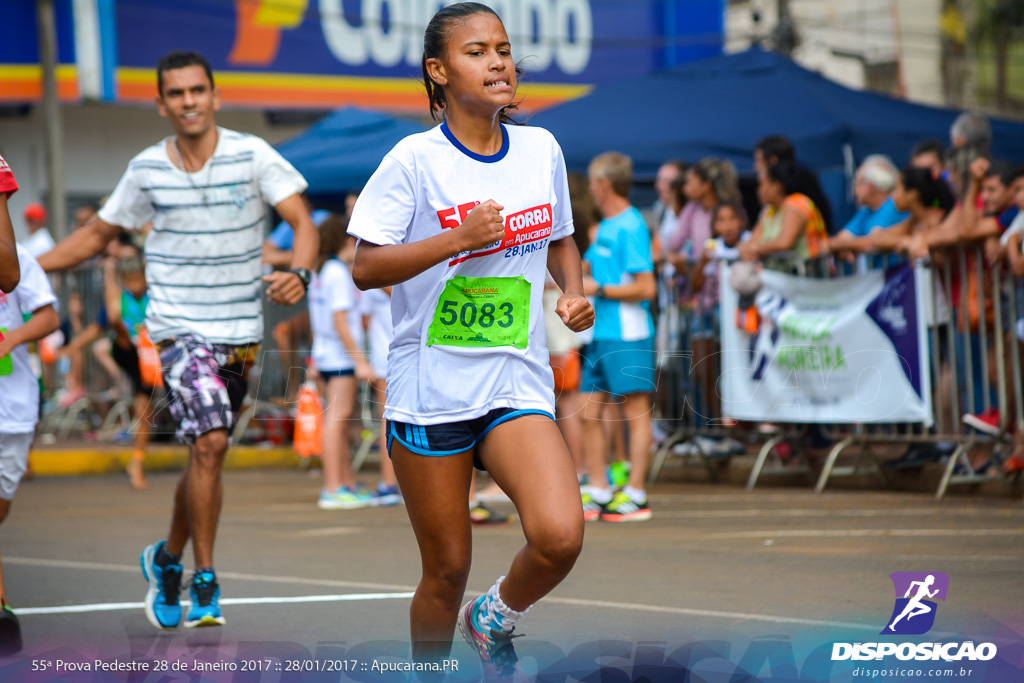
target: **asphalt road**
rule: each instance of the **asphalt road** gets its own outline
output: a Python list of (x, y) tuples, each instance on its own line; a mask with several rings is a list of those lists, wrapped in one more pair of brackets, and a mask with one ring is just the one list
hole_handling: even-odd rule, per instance
[[(833, 490), (818, 497), (803, 487), (764, 486), (750, 494), (733, 484), (690, 484), (668, 481), (650, 489), (654, 520), (631, 524), (589, 523), (582, 557), (572, 575), (522, 621), (518, 646), (524, 680), (798, 681), (856, 681), (861, 662), (830, 660), (833, 642), (993, 642), (999, 654), (991, 661), (942, 663), (953, 674), (926, 680), (1024, 682), (1024, 509), (1018, 496), (956, 495), (937, 503), (929, 494)], [(19, 656), (0, 660), (0, 681), (275, 681), (404, 680), (379, 670), (408, 662), (408, 604), (419, 577), (418, 557), (404, 507), (331, 512), (315, 509), (319, 481), (304, 471), (228, 471), (216, 559), (228, 624), (221, 628), (156, 632), (145, 619), (140, 602), (147, 589), (137, 565), (141, 549), (165, 534), (176, 474), (152, 474), (150, 491), (132, 491), (123, 476), (36, 479), (23, 484), (0, 533), (7, 596), (21, 617), (25, 648)], [(893, 611), (894, 587), (888, 575), (901, 571), (943, 572), (949, 576), (949, 593), (938, 605), (932, 630), (921, 636), (878, 636)], [(520, 526), (476, 527), (470, 592), (486, 590), (522, 543)], [(481, 667), (467, 646), (457, 640), (453, 653), (460, 670), (450, 680), (478, 680)], [(148, 666), (150, 671), (98, 670), (96, 660), (125, 668)], [(910, 671), (874, 680), (917, 680), (922, 671)]]

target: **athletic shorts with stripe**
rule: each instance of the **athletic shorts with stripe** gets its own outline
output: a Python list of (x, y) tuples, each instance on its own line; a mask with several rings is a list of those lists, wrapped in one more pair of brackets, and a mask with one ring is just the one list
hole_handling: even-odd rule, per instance
[(248, 373), (259, 350), (259, 345), (237, 346), (213, 344), (198, 336), (186, 335), (175, 339), (160, 341), (159, 346), (163, 376), (170, 398), (170, 413), (178, 426), (176, 434), (180, 441), (191, 444), (201, 435), (217, 429), (231, 430), (246, 394)]
[[(408, 450), (417, 454), (429, 456), (448, 456), (468, 450), (479, 444), (494, 427), (522, 416), (532, 414), (544, 415), (554, 421), (554, 416), (544, 411), (533, 409), (525, 410), (510, 408), (496, 408), (480, 417), (464, 421), (431, 425), (417, 425), (403, 422), (387, 421), (387, 445), (390, 456), (393, 442), (397, 440)], [(474, 466), (480, 470), (484, 469), (476, 454), (474, 454)]]

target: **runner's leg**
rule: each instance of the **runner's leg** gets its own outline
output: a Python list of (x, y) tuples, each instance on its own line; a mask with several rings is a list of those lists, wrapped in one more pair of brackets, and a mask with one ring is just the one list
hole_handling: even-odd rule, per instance
[(387, 451), (387, 422), (383, 417), (387, 384), (386, 380), (379, 379), (372, 383), (375, 399), (378, 403), (381, 417), (379, 449), (381, 481), (388, 487), (396, 486), (397, 482), (393, 465)]
[[(0, 498), (0, 524), (4, 521), (8, 513), (11, 506), (11, 500), (4, 499)], [(2, 566), (0, 564), (0, 605), (6, 605), (7, 603), (5, 587), (3, 579)]]
[(213, 549), (222, 501), (222, 486), (221, 471), (228, 446), (228, 430), (217, 429), (200, 435), (191, 448), (185, 495), (189, 531), (192, 538), (196, 569), (213, 567)]
[(607, 442), (602, 416), (604, 407), (610, 400), (609, 395), (601, 392), (589, 392), (582, 394), (581, 399), (585, 458), (590, 486), (599, 489), (608, 489), (610, 485), (607, 477), (606, 466)]
[(644, 490), (646, 483), (646, 474), (651, 443), (651, 416), (652, 406), (651, 395), (645, 392), (629, 394), (624, 398), (623, 407), (626, 420), (629, 426), (629, 459), (631, 466), (629, 482), (629, 486), (638, 490)]
[(342, 485), (353, 489), (355, 483), (351, 469), (351, 454), (348, 440), (346, 436), (346, 429), (356, 399), (357, 381), (354, 376), (331, 377), (327, 384), (326, 390), (327, 406), (324, 417), (322, 458), (324, 489), (333, 494)]
[(494, 479), (513, 501), (522, 522), (526, 543), (516, 555), (500, 588), (500, 597), (507, 607), (522, 612), (557, 586), (571, 570), (582, 548), (584, 526), (577, 480), (571, 458), (556, 424), (544, 415), (526, 415), (496, 426), (479, 445), (480, 460)]
[(133, 441), (133, 451), (127, 469), (130, 476), (132, 486), (137, 489), (149, 488), (145, 479), (144, 468), (145, 453), (149, 442), (152, 428), (153, 412), (151, 394), (144, 391), (135, 393), (133, 408), (135, 434)]
[(469, 573), (471, 558), (471, 528), (467, 500), (472, 469), (472, 450), (441, 457), (420, 455), (410, 452), (395, 438), (391, 446), (391, 457), (421, 555), (422, 575), (410, 608), (411, 633), (414, 661), (434, 661), (447, 656), (450, 650), (458, 613)]
[(188, 463), (177, 484), (174, 497), (170, 529), (166, 541), (166, 549), (170, 554), (181, 557), (185, 546), (190, 536), (186, 492), (192, 460), (192, 446), (190, 446)]

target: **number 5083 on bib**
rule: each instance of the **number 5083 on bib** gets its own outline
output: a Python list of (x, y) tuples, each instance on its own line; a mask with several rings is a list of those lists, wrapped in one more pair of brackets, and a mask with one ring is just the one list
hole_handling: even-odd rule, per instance
[(438, 301), (428, 333), (427, 345), (441, 345), (479, 348), (509, 346), (521, 349), (527, 349), (531, 284), (524, 277), (492, 277), (480, 278), (455, 276), (447, 282)]

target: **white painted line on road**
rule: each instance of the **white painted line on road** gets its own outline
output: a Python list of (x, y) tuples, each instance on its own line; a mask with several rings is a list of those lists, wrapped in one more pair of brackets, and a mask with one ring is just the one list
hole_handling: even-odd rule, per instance
[[(877, 629), (877, 625), (867, 626), (862, 624), (784, 616), (750, 613), (744, 613), (631, 603), (625, 603), (549, 596), (543, 599), (545, 603), (573, 606), (692, 616), (786, 624), (826, 626), (866, 630)], [(234, 579), (297, 585), (368, 588), (375, 587), (382, 590), (402, 591), (401, 595), (411, 596), (415, 587), (386, 584), (364, 583), (282, 576), (270, 576), (224, 572), (219, 572), (219, 577)], [(20, 557), (4, 557), (4, 563), (60, 568), (111, 571), (139, 574), (141, 569), (136, 565), (121, 565)], [(107, 603), (113, 605), (131, 605), (132, 607), (113, 607), (109, 609), (140, 609), (143, 603)], [(64, 609), (68, 611), (90, 611), (87, 606), (70, 606), (65, 608), (35, 608), (40, 609)], [(483, 590), (467, 590), (467, 593), (479, 593)], [(229, 599), (223, 599), (221, 603), (232, 604)], [(17, 614), (27, 613), (24, 609), (18, 609)]]
[(804, 618), (735, 612), (625, 603), (555, 597), (550, 596), (543, 599), (544, 603), (554, 603), (580, 607), (592, 607), (691, 616), (699, 616), (734, 620), (835, 627), (873, 631), (877, 632), (878, 628), (877, 624), (869, 625), (851, 622), (808, 619)]
[(915, 561), (936, 560), (946, 561), (979, 562), (1011, 562), (1020, 563), (1024, 558), (1020, 555), (893, 555), (890, 559), (897, 560)]
[[(285, 597), (249, 598), (225, 598), (220, 600), (220, 604), (227, 605), (287, 604), (398, 599), (405, 599), (413, 597), (412, 591), (402, 593), (374, 593)], [(19, 608), (16, 613), (21, 616), (32, 615), (60, 614), (143, 609), (144, 603), (139, 602), (105, 603), (28, 608)], [(184, 607), (192, 604), (186, 600), (181, 602)]]
[(290, 533), (289, 536), (302, 537), (315, 537), (344, 535), (364, 532), (367, 529), (360, 527), (348, 527), (342, 526), (340, 527), (330, 527), (314, 529), (309, 529)]
[(865, 529), (843, 530), (807, 529), (809, 530), (757, 530), (737, 532), (726, 532), (706, 535), (702, 538), (771, 538), (788, 537), (792, 538), (809, 537), (883, 537), (887, 536), (910, 537), (916, 536), (927, 537), (960, 536), (1017, 536), (1024, 535), (1024, 529)]
[[(548, 597), (543, 602), (578, 607), (587, 607), (718, 618), (733, 620), (753, 621), (847, 628), (862, 630), (876, 630), (878, 625), (867, 625), (849, 622), (831, 621), (746, 613), (625, 603), (568, 598)], [(414, 592), (397, 593), (375, 593), (256, 598), (227, 598), (219, 600), (222, 605), (234, 605), (291, 604), (400, 599), (413, 598)], [(144, 609), (144, 604), (140, 602), (120, 602), (44, 607), (19, 608), (16, 613), (20, 616), (80, 613), (90, 613), (106, 611), (135, 610)], [(184, 600), (181, 605), (190, 606), (190, 601)]]
[[(218, 571), (218, 577), (223, 578), (295, 585), (302, 585), (373, 590), (408, 591), (414, 590), (415, 586), (396, 584), (317, 579), (274, 575), (261, 575), (233, 572)], [(83, 569), (103, 571), (113, 571), (141, 575), (140, 565), (122, 565), (88, 562), (36, 558), (6, 557), (2, 559), (5, 564), (13, 564), (70, 569)]]
[(930, 508), (900, 509), (852, 509), (840, 510), (818, 509), (798, 509), (753, 509), (709, 510), (657, 510), (655, 514), (659, 518), (744, 518), (769, 516), (802, 518), (859, 517), (873, 518), (880, 517), (921, 517), (945, 514), (957, 517), (975, 516), (996, 517), (1019, 517), (1024, 519), (1024, 510), (1001, 510)]

